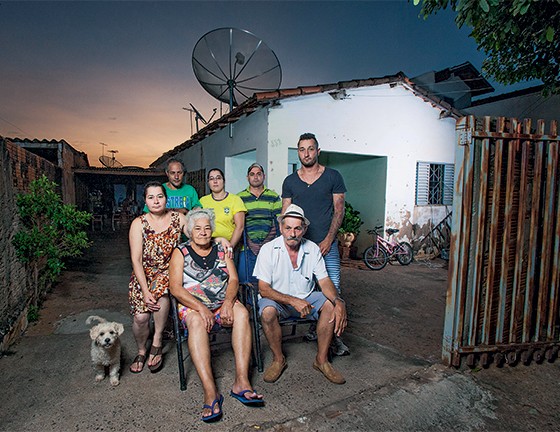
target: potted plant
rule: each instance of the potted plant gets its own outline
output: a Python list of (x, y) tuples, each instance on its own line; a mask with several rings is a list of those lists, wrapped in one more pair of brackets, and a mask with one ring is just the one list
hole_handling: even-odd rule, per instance
[(338, 238), (341, 249), (341, 254), (342, 258), (348, 258), (351, 254), (351, 248), (359, 233), (361, 225), (364, 223), (360, 216), (359, 217), (360, 212), (354, 209), (350, 203), (345, 202), (345, 211), (343, 220), (341, 226), (338, 231)]

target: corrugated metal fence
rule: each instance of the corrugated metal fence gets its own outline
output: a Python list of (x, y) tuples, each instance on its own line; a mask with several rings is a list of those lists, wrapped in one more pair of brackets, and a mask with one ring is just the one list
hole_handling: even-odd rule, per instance
[(536, 125), (527, 120), (486, 117), (480, 120), (470, 116), (460, 119), (457, 125), (457, 141), (455, 167), (455, 184), (450, 264), (443, 346), (443, 359), (446, 364), (459, 366), (463, 360), (469, 365), (495, 363), (553, 359), (557, 354), (560, 343), (559, 295), (560, 279), (560, 175), (557, 122), (538, 121)]

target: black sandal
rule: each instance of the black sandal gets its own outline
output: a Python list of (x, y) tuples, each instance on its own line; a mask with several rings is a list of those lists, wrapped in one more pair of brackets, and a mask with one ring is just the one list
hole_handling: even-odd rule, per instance
[[(138, 373), (142, 372), (143, 369), (145, 364), (146, 358), (146, 356), (144, 355), (137, 355), (134, 359), (130, 367), (129, 366), (129, 371), (132, 373)], [(136, 364), (140, 364), (142, 365), (140, 369), (138, 370), (132, 370), (132, 366)]]
[(150, 355), (155, 357), (160, 355), (160, 359), (156, 364), (148, 365), (148, 367), (151, 373), (155, 373), (160, 371), (163, 365), (162, 347), (151, 346)]

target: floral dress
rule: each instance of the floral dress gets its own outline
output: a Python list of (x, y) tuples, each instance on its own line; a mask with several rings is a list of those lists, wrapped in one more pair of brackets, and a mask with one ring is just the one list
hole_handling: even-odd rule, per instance
[[(140, 216), (142, 224), (143, 241), (142, 252), (142, 264), (150, 292), (153, 294), (156, 300), (166, 294), (169, 286), (169, 265), (174, 248), (179, 244), (181, 236), (181, 224), (178, 212), (172, 212), (170, 226), (164, 231), (157, 233), (151, 228), (145, 215)], [(141, 288), (133, 271), (129, 284), (129, 297), (130, 311), (132, 315), (149, 312), (144, 300)]]

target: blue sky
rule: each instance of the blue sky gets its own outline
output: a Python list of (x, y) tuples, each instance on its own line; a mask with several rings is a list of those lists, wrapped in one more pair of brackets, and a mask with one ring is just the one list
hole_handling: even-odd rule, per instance
[[(44, 139), (64, 139), (79, 150), (87, 152), (91, 165), (99, 165), (97, 161), (102, 152), (112, 149), (118, 150), (117, 158), (126, 165), (146, 166), (165, 152), (189, 138), (191, 129), (189, 113), (181, 108), (192, 102), (207, 119), (219, 105), (197, 82), (191, 66), (191, 53), (198, 39), (207, 32), (220, 27), (234, 27), (247, 30), (262, 38), (276, 54), (282, 67), (284, 88), (391, 75), (401, 71), (410, 77), (470, 61), (476, 67), (480, 69), (484, 56), (468, 36), (468, 29), (457, 29), (451, 12), (445, 11), (424, 21), (418, 17), (419, 8), (405, 1), (237, 1), (83, 2), (23, 2), (1, 1), (0, 9), (0, 135)], [(493, 83), (499, 93), (506, 89)], [(100, 141), (109, 145), (103, 150)]]

